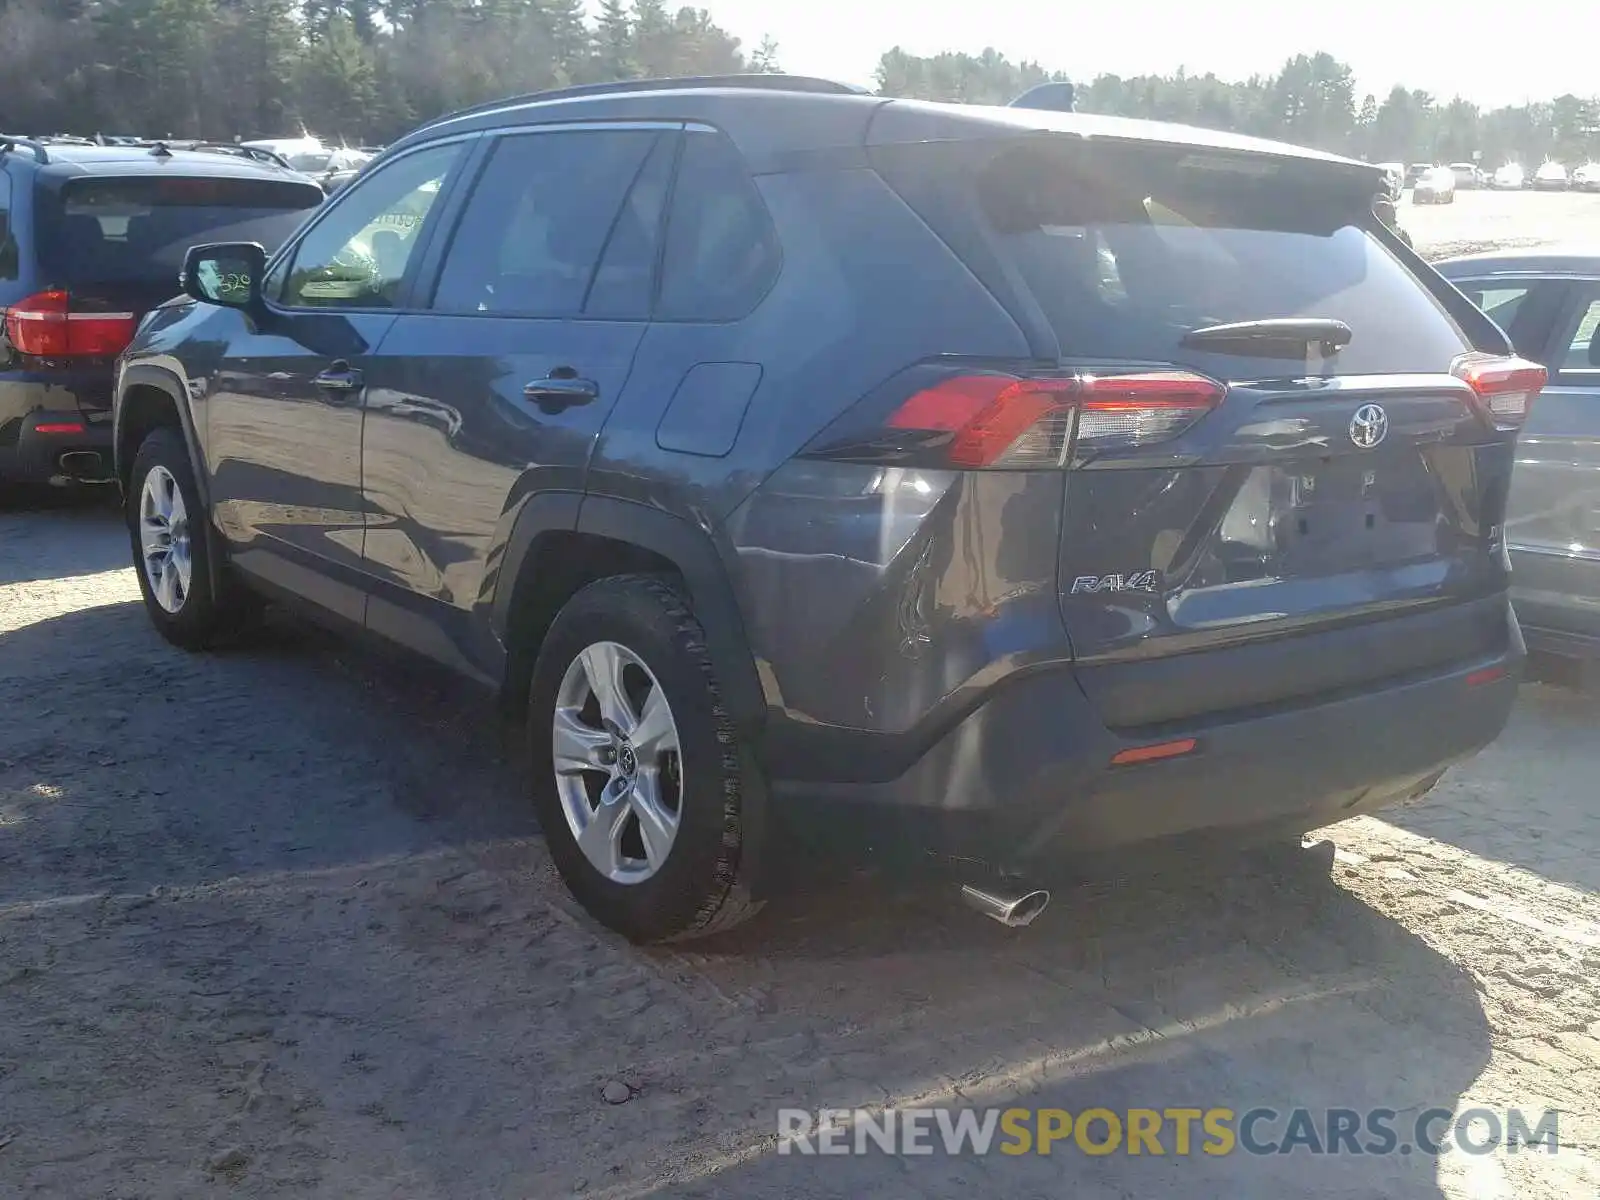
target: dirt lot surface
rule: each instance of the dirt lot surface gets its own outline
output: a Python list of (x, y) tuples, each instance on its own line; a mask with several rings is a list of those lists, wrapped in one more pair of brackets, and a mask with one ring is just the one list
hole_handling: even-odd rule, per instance
[[(510, 1197), (1315, 1196), (1550, 1198), (1600, 1194), (1600, 702), (1530, 685), (1506, 737), (1416, 808), (1333, 828), (1340, 854), (1332, 881), (1304, 871), (1285, 883), (1224, 864), (1188, 879), (1132, 880), (1061, 895), (1035, 927), (1011, 933), (953, 905), (943, 888), (905, 891), (865, 880), (777, 905), (736, 938), (674, 951), (636, 951), (576, 913), (554, 877), (481, 699), (431, 674), (345, 649), (291, 623), (230, 654), (192, 658), (162, 644), (144, 619), (120, 526), (105, 510), (71, 508), (0, 515), (0, 1197), (137, 1200), (211, 1196), (486, 1200)], [(1560, 1109), (1561, 1151), (1364, 1157), (1091, 1157), (1060, 1147), (1051, 1157), (801, 1158), (773, 1153), (776, 1108), (912, 1104), (1089, 1107), (1391, 1107), (1404, 1125), (1429, 1106)]]
[(1548, 244), (1572, 244), (1600, 246), (1600, 193), (1546, 193), (1469, 190), (1457, 192), (1455, 204), (1415, 206), (1406, 192), (1398, 209), (1398, 223), (1410, 233), (1419, 252), (1430, 258), (1441, 258), (1502, 248), (1520, 248)]

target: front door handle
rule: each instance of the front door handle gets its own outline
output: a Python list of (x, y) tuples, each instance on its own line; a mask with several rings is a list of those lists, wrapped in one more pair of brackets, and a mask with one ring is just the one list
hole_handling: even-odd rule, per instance
[(572, 407), (591, 403), (599, 397), (599, 386), (595, 381), (578, 377), (570, 368), (557, 368), (550, 376), (528, 383), (523, 390), (525, 398), (537, 404), (544, 413), (553, 415)]
[(317, 375), (313, 381), (316, 387), (335, 396), (347, 396), (359, 391), (364, 385), (362, 371), (352, 368), (344, 360), (336, 360), (325, 370)]

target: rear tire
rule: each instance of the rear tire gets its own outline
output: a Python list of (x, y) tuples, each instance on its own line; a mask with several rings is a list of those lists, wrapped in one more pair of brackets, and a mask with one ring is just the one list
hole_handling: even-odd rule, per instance
[(170, 643), (189, 650), (207, 649), (236, 634), (256, 612), (255, 600), (234, 585), (225, 585), (220, 594), (214, 586), (206, 516), (183, 437), (177, 430), (165, 427), (152, 431), (140, 446), (133, 464), (125, 504), (133, 560), (146, 610), (159, 633)]
[(601, 923), (635, 942), (648, 943), (704, 936), (730, 928), (754, 915), (761, 905), (751, 898), (744, 841), (746, 802), (763, 784), (724, 709), (702, 629), (681, 592), (659, 576), (622, 576), (591, 583), (570, 599), (549, 628), (533, 672), (528, 713), (532, 798), (553, 859), (571, 893)]

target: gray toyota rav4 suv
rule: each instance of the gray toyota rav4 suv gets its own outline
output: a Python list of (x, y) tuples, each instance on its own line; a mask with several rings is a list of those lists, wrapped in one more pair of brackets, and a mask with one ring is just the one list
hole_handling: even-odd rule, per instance
[(211, 644), (268, 596), (408, 647), (500, 690), (532, 736), (531, 796), (564, 880), (599, 920), (639, 941), (707, 933), (754, 911), (787, 823), (888, 815), (913, 836), (1006, 870), (1207, 832), (1237, 844), (1278, 839), (1418, 794), (1499, 734), (1513, 700), (1524, 645), (1509, 607), (1502, 521), (1517, 429), (1545, 376), (1373, 216), (1377, 169), (1302, 149), (1201, 130), (1059, 112), (897, 101), (793, 76), (595, 86), (508, 100), (431, 122), (397, 142), (271, 257), (242, 242), (191, 248), (181, 297), (147, 317), (119, 367), (114, 434), (133, 553), (151, 620), (181, 647)]

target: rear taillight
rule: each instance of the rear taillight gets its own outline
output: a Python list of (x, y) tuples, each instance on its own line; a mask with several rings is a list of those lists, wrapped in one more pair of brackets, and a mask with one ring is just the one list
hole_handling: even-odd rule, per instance
[(70, 294), (60, 289), (35, 293), (5, 309), (4, 326), (7, 341), (21, 354), (43, 358), (115, 357), (130, 343), (137, 325), (137, 317), (131, 313), (109, 313), (74, 311)]
[[(1147, 371), (1046, 377), (1023, 377), (1005, 373), (960, 374), (926, 385), (899, 404), (884, 422), (884, 437), (849, 438), (849, 457), (859, 459), (874, 447), (888, 458), (911, 456), (923, 462), (963, 469), (1030, 469), (1063, 466), (1072, 454), (1141, 447), (1171, 439), (1215, 408), (1224, 395), (1224, 387), (1210, 379), (1184, 371)], [(830, 446), (815, 447), (813, 452), (827, 457)]]
[(1544, 366), (1515, 356), (1503, 356), (1475, 352), (1458, 356), (1452, 363), (1451, 373), (1466, 382), (1473, 392), (1479, 410), (1487, 420), (1498, 427), (1508, 429), (1520, 426), (1526, 418), (1538, 393), (1547, 383), (1547, 371)]

